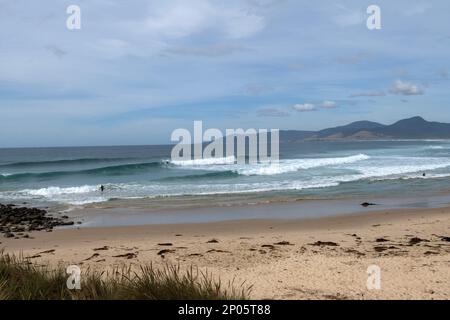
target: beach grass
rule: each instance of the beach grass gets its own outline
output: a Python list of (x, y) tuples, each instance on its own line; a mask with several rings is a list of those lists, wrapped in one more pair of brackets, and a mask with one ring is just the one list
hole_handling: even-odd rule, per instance
[(51, 268), (50, 266), (33, 263), (26, 258), (0, 253), (0, 300), (223, 300), (246, 299), (250, 293), (251, 287), (244, 285), (234, 286), (234, 281), (225, 284), (218, 280), (213, 278), (211, 274), (199, 271), (196, 267), (191, 267), (185, 270), (176, 265), (167, 265), (162, 268), (156, 268), (152, 265), (143, 265), (133, 271), (130, 267), (116, 268), (109, 272), (103, 272), (88, 270), (81, 272), (81, 289), (68, 289), (67, 284), (68, 275), (63, 267)]

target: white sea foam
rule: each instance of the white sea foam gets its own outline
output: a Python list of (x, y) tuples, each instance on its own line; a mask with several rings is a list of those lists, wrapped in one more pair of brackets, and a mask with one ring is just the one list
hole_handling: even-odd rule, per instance
[[(383, 166), (376, 166), (356, 167), (354, 168), (361, 172), (363, 178), (386, 177), (393, 176), (397, 176), (405, 174), (414, 173), (426, 173), (433, 170), (442, 169), (450, 167), (450, 161), (447, 160), (445, 161), (433, 163), (433, 158), (428, 159), (424, 159), (424, 162), (427, 161), (431, 163), (427, 164), (423, 163), (419, 164), (391, 165)], [(408, 160), (403, 160), (404, 163)], [(403, 161), (399, 161), (400, 163)]]
[(204, 166), (217, 165), (221, 165), (234, 164), (236, 160), (234, 156), (229, 156), (231, 157), (211, 158), (200, 159), (188, 160), (179, 161), (173, 160), (175, 161), (170, 161), (171, 164), (178, 166)]
[(344, 157), (325, 158), (303, 159), (294, 159), (284, 160), (277, 163), (265, 165), (266, 164), (261, 164), (253, 166), (244, 166), (236, 170), (239, 174), (246, 175), (275, 175), (315, 168), (328, 166), (332, 166), (344, 164), (349, 164), (370, 159), (370, 157), (364, 154), (360, 154), (352, 156)]
[(216, 187), (213, 191), (210, 187), (208, 191), (204, 191), (197, 193), (187, 192), (179, 194), (179, 196), (194, 195), (210, 195), (231, 194), (254, 193), (262, 192), (279, 191), (297, 190), (312, 189), (317, 189), (331, 187), (340, 185), (339, 181), (311, 181), (307, 182), (301, 181), (288, 181), (290, 182), (270, 183), (266, 183), (244, 184), (238, 185), (230, 189), (230, 185), (224, 185), (219, 189), (217, 184)]
[(97, 197), (95, 198), (91, 198), (83, 200), (68, 200), (66, 203), (70, 205), (77, 206), (81, 206), (90, 204), (95, 203), (99, 203), (104, 202), (108, 200), (109, 199), (101, 197)]
[(448, 177), (450, 174), (436, 174), (430, 173), (425, 177), (412, 173), (419, 171), (417, 167), (410, 167), (394, 168), (386, 168), (382, 171), (377, 171), (376, 168), (366, 168), (366, 171), (358, 174), (352, 174), (336, 176), (315, 176), (308, 179), (304, 179), (269, 181), (265, 181), (250, 183), (181, 184), (176, 186), (162, 185), (128, 184), (120, 185), (103, 195), (99, 195), (97, 186), (87, 186), (68, 188), (60, 188), (56, 187), (33, 190), (21, 190), (14, 195), (10, 194), (6, 197), (10, 199), (16, 198), (18, 199), (31, 197), (34, 199), (40, 199), (48, 201), (53, 201), (77, 206), (106, 201), (111, 198), (132, 199), (165, 197), (184, 196), (207, 195), (236, 194), (297, 190), (319, 189), (339, 186), (342, 183), (358, 181), (367, 179), (373, 181), (377, 180), (398, 179), (415, 179), (419, 178), (428, 179)]
[(425, 180), (430, 179), (438, 179), (450, 177), (450, 173), (445, 173), (435, 174), (433, 173), (424, 175), (422, 174), (413, 173), (411, 174), (405, 174), (400, 176), (398, 175), (379, 177), (369, 179), (372, 181), (397, 180), (406, 180), (421, 179)]
[(410, 179), (432, 179), (449, 177), (450, 158), (441, 157), (403, 157), (394, 155), (382, 156), (357, 154), (343, 157), (285, 159), (276, 164), (265, 163), (252, 165), (241, 165), (235, 164), (235, 158), (207, 159), (183, 162), (176, 165), (180, 168), (211, 171), (233, 171), (239, 173), (240, 177), (231, 176), (223, 179), (221, 175), (213, 176), (207, 180), (200, 180), (180, 179), (179, 183), (169, 183), (165, 181), (141, 182), (132, 182), (117, 184), (105, 184), (106, 190), (101, 194), (98, 185), (85, 185), (69, 187), (51, 186), (44, 188), (16, 190), (0, 192), (0, 199), (14, 200), (51, 201), (79, 206), (93, 203), (106, 201), (112, 198), (127, 199), (203, 195), (236, 194), (291, 190), (302, 190), (335, 187), (347, 182), (395, 179), (403, 180)]
[(98, 191), (98, 187), (94, 186), (84, 185), (86, 186), (72, 187), (67, 187), (63, 188), (59, 187), (50, 187), (38, 189), (26, 189), (21, 192), (26, 193), (32, 196), (36, 196), (51, 197), (61, 195), (79, 194), (83, 194), (91, 192)]
[(108, 201), (108, 197), (99, 194), (98, 186), (86, 185), (85, 186), (69, 187), (55, 187), (55, 186), (37, 189), (27, 189), (16, 191), (12, 191), (0, 192), (0, 199), (17, 200), (47, 201), (63, 203), (71, 205), (82, 205), (92, 203)]
[(278, 162), (269, 163), (271, 162), (252, 164), (243, 164), (241, 165), (235, 164), (235, 157), (221, 158), (216, 158), (181, 161), (172, 161), (173, 164), (189, 169), (216, 171), (233, 171), (241, 175), (249, 176), (258, 175), (263, 175), (267, 176), (272, 175), (276, 175), (314, 168), (352, 163), (366, 160), (371, 158), (367, 155), (361, 154), (343, 157), (319, 158), (290, 159), (282, 160)]

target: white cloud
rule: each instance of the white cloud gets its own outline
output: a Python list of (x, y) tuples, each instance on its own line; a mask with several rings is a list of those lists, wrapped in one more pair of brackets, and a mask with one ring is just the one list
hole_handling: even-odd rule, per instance
[(408, 95), (406, 96), (415, 95), (423, 95), (424, 93), (424, 89), (420, 86), (412, 83), (401, 81), (403, 80), (396, 80), (394, 84), (391, 88), (390, 92), (397, 95)]
[(320, 106), (323, 108), (327, 108), (332, 109), (330, 108), (335, 108), (337, 107), (337, 103), (334, 101), (326, 100), (328, 101), (324, 101)]
[[(0, 1), (2, 48), (0, 52), (0, 117), (5, 124), (29, 121), (26, 125), (34, 123), (36, 128), (44, 128), (48, 124), (67, 123), (84, 134), (83, 123), (96, 123), (114, 128), (117, 123), (128, 123), (133, 116), (142, 112), (142, 118), (165, 117), (186, 125), (191, 115), (217, 122), (216, 127), (226, 127), (238, 120), (244, 128), (253, 119), (256, 124), (280, 119), (280, 126), (286, 129), (301, 126), (308, 128), (325, 127), (371, 115), (381, 121), (389, 121), (406, 113), (421, 114), (430, 117), (435, 113), (450, 121), (445, 109), (448, 86), (448, 72), (439, 68), (448, 68), (449, 38), (445, 33), (447, 0), (436, 0), (423, 15), (434, 19), (413, 19), (422, 36), (416, 38), (416, 50), (411, 50), (411, 39), (405, 36), (411, 29), (413, 17), (404, 16), (405, 4), (390, 1), (383, 6), (384, 10), (397, 17), (389, 20), (389, 32), (368, 33), (364, 22), (353, 27), (339, 28), (334, 21), (337, 16), (342, 25), (351, 25), (360, 19), (352, 11), (359, 11), (366, 16), (364, 6), (354, 1), (344, 2), (348, 9), (308, 1), (244, 0), (219, 1), (183, 0), (146, 0), (124, 1), (110, 0), (80, 1), (82, 12), (82, 30), (70, 32), (65, 28), (65, 4), (55, 5), (49, 0), (22, 2), (24, 1)], [(390, 94), (391, 87), (398, 78), (418, 85), (416, 89), (394, 88), (398, 94), (416, 94), (425, 89), (427, 110), (410, 98), (419, 96), (397, 95), (398, 100), (406, 98), (412, 103), (406, 108), (397, 108), (394, 116), (388, 102), (361, 98), (352, 107), (350, 98), (343, 100), (343, 95), (375, 97)], [(294, 103), (313, 103), (315, 108), (297, 107), (311, 117), (259, 118), (255, 120), (257, 110), (276, 101), (274, 108), (295, 114)], [(28, 144), (29, 135), (0, 127), (0, 146), (6, 139), (5, 132), (12, 140), (11, 144)], [(319, 117), (321, 113), (335, 111), (320, 107), (325, 99), (334, 100), (343, 110), (332, 117)], [(247, 110), (234, 117), (223, 116), (227, 101), (238, 110)], [(54, 136), (50, 132), (47, 137), (63, 143), (66, 131)], [(146, 132), (149, 138), (160, 129), (150, 126)], [(281, 114), (273, 109), (260, 112), (266, 116)], [(115, 143), (115, 135), (105, 134), (105, 142)], [(129, 135), (143, 140), (142, 135), (133, 132)], [(78, 143), (90, 143), (89, 139), (79, 138)], [(428, 92), (425, 79), (434, 87)], [(408, 13), (421, 12), (420, 7)], [(37, 116), (24, 108), (36, 111)], [(159, 110), (154, 112), (140, 111), (154, 109)], [(92, 136), (96, 137), (97, 131), (93, 129)], [(393, 69), (402, 71), (393, 75)], [(36, 37), (37, 32), (46, 38)], [(13, 118), (12, 110), (18, 113)]]
[(222, 22), (224, 25), (224, 31), (229, 38), (237, 39), (242, 38), (246, 38), (251, 36), (255, 34), (264, 29), (265, 25), (265, 19), (261, 16), (247, 12), (241, 9), (235, 10), (219, 11), (221, 12), (218, 16), (219, 22), (222, 18)]
[(315, 105), (313, 104), (307, 103), (303, 103), (305, 104), (295, 104), (293, 107), (293, 109), (300, 112), (304, 112), (315, 111), (316, 109)]
[(195, 1), (183, 1), (167, 2), (164, 6), (159, 3), (154, 3), (150, 10), (153, 14), (145, 20), (145, 25), (149, 30), (166, 37), (178, 38), (187, 36), (200, 30), (203, 26), (207, 24), (211, 16), (214, 15), (214, 9), (207, 1)]
[(171, 38), (182, 38), (206, 31), (217, 31), (223, 34), (226, 38), (237, 39), (250, 37), (265, 28), (265, 21), (264, 17), (246, 11), (244, 7), (236, 5), (232, 6), (201, 0), (181, 1), (179, 0), (161, 3), (155, 3), (149, 10), (153, 13), (145, 20), (145, 28), (156, 35)]

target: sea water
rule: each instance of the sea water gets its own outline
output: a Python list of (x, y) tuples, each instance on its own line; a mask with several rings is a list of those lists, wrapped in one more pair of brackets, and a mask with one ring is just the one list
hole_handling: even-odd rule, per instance
[[(450, 190), (450, 140), (407, 140), (401, 141), (361, 141), (281, 143), (280, 148), (280, 163), (237, 164), (231, 157), (184, 161), (171, 161), (170, 157), (172, 146), (131, 146), (0, 149), (0, 203), (25, 203), (38, 206), (63, 206), (67, 207), (109, 204), (119, 200), (147, 202), (150, 207), (154, 203), (170, 206), (175, 202), (191, 201), (197, 199), (206, 203), (213, 203), (219, 198), (223, 201), (263, 201), (267, 199), (322, 199), (359, 198), (367, 196), (409, 196), (442, 193)], [(103, 192), (99, 189), (102, 184), (105, 188)]]

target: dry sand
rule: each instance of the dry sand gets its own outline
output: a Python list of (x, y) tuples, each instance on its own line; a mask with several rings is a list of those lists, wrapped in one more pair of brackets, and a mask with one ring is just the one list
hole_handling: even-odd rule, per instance
[[(178, 263), (182, 266), (196, 265), (202, 270), (207, 270), (225, 281), (235, 279), (236, 284), (243, 282), (254, 285), (250, 298), (257, 299), (450, 299), (450, 219), (450, 208), (394, 210), (337, 217), (305, 220), (254, 220), (199, 224), (169, 225), (150, 225), (130, 227), (88, 228), (57, 230), (50, 232), (36, 232), (31, 234), (32, 239), (0, 239), (0, 247), (8, 253), (22, 254), (37, 262), (68, 265), (77, 263), (82, 269), (90, 267), (101, 270), (126, 264), (134, 265), (151, 262), (157, 266), (167, 263)], [(371, 264), (381, 267), (381, 290), (367, 290), (367, 269)], [(160, 250), (170, 250), (163, 255)]]

